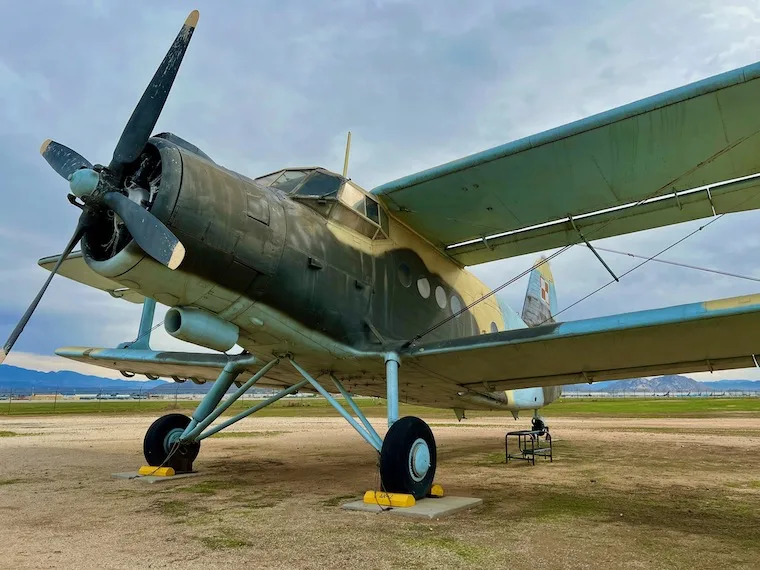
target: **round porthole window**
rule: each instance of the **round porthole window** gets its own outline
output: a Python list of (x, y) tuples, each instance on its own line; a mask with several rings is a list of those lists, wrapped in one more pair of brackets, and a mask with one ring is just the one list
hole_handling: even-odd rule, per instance
[(411, 272), (409, 268), (406, 264), (403, 263), (398, 266), (398, 278), (402, 285), (406, 288), (410, 287), (412, 282)]
[(417, 287), (419, 292), (422, 297), (426, 299), (430, 297), (431, 291), (429, 282), (426, 277), (422, 277), (417, 280)]
[(492, 334), (498, 332), (498, 328), (495, 322), (491, 322), (490, 329)]
[(447, 304), (447, 298), (446, 294), (444, 290), (441, 286), (437, 286), (435, 292), (435, 297), (438, 304), (440, 308), (444, 309)]
[(455, 295), (454, 294), (451, 298), (450, 303), (452, 314), (456, 314), (460, 312), (462, 309), (462, 305), (460, 299)]

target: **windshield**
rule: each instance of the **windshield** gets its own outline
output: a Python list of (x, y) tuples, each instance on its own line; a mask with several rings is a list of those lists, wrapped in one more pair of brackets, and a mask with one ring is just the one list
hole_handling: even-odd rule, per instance
[(288, 192), (292, 190), (304, 179), (308, 172), (297, 170), (290, 170), (282, 173), (275, 181), (271, 183), (271, 186), (285, 192)]
[(295, 195), (317, 197), (323, 198), (329, 196), (335, 195), (343, 182), (342, 178), (317, 171), (311, 174), (304, 184), (302, 184), (298, 189)]

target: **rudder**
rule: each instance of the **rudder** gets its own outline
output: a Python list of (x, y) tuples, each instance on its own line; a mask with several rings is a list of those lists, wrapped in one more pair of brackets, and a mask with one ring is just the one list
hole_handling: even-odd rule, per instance
[(542, 256), (536, 263), (537, 267), (531, 272), (524, 302), (521, 318), (530, 328), (543, 324), (555, 322), (553, 316), (558, 312), (554, 280), (548, 260)]

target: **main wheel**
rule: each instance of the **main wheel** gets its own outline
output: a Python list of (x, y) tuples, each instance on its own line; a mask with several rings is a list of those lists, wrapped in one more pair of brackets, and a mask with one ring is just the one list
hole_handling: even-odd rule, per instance
[(144, 440), (143, 450), (145, 458), (150, 466), (158, 466), (171, 467), (178, 473), (192, 471), (192, 465), (199, 452), (200, 443), (182, 444), (171, 454), (173, 448), (186, 427), (192, 419), (184, 415), (175, 413), (163, 416), (154, 421), (147, 431)]
[(380, 457), (380, 473), (384, 492), (411, 494), (417, 499), (425, 497), (431, 488), (436, 468), (436, 445), (432, 432), (427, 424), (417, 417), (408, 416), (398, 420), (389, 428), (382, 445)]

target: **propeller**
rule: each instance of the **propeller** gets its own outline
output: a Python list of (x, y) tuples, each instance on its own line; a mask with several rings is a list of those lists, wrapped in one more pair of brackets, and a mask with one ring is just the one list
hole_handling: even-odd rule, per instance
[[(189, 15), (131, 115), (117, 144), (111, 161), (107, 167), (92, 164), (78, 153), (64, 145), (48, 139), (41, 146), (40, 153), (52, 168), (62, 177), (68, 180), (71, 193), (70, 201), (82, 209), (75, 231), (47, 279), (0, 351), (0, 364), (4, 361), (40, 302), (50, 283), (64, 261), (90, 228), (109, 221), (109, 211), (117, 215), (131, 236), (144, 251), (158, 262), (173, 270), (179, 266), (184, 258), (185, 248), (175, 235), (138, 200), (128, 196), (126, 170), (141, 157), (166, 101), (199, 18), (199, 12), (195, 9)], [(80, 198), (82, 204), (77, 203), (74, 197)]]
[(39, 152), (48, 163), (59, 175), (68, 180), (78, 169), (92, 169), (92, 164), (86, 159), (71, 149), (54, 141), (47, 139), (42, 145)]

